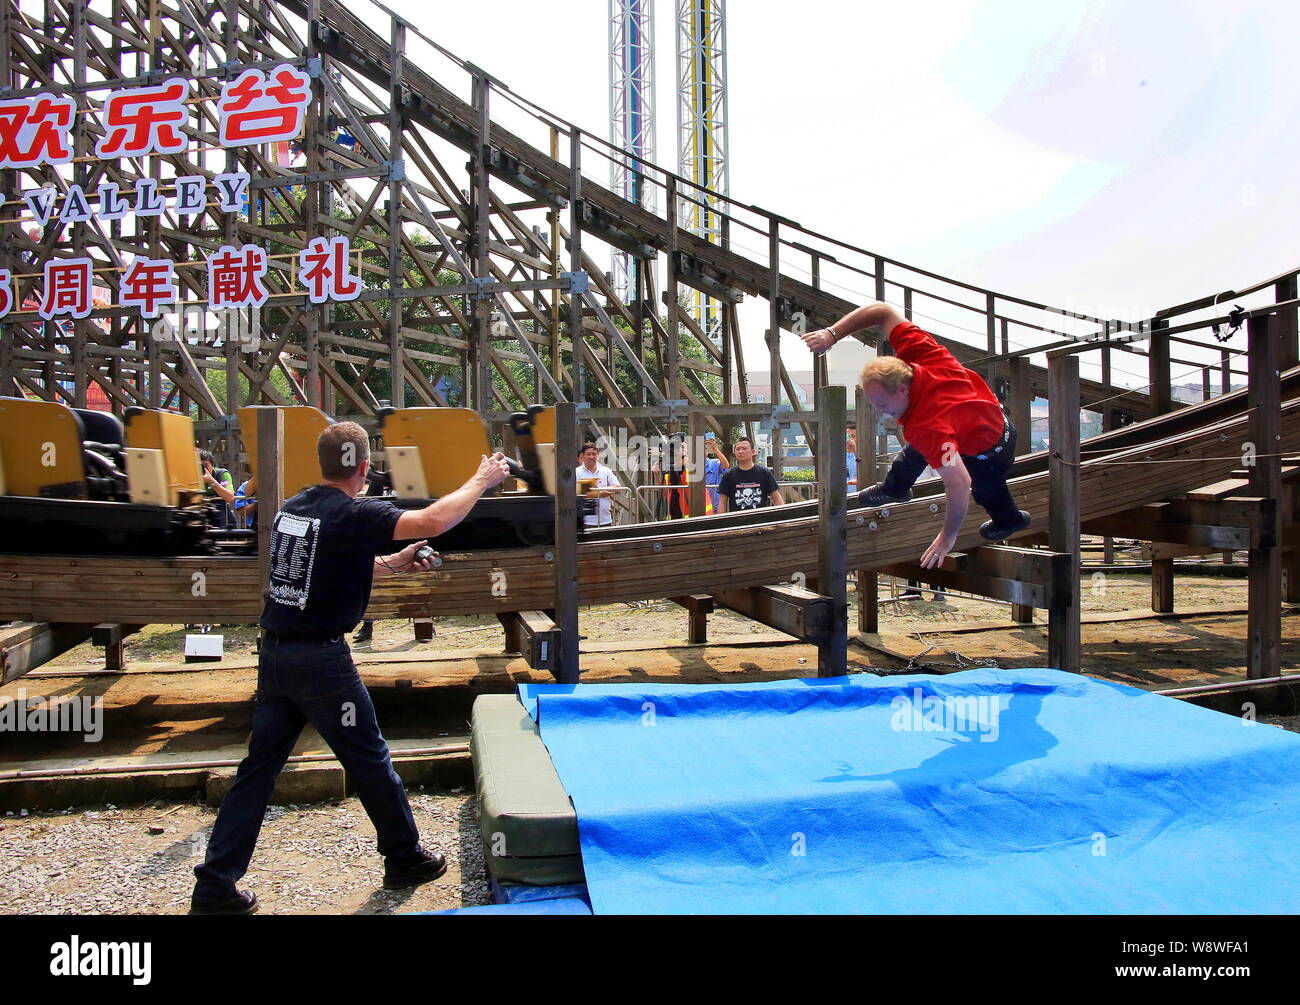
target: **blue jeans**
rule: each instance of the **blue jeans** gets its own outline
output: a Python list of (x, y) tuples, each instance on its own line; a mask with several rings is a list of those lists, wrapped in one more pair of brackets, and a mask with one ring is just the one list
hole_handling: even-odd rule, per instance
[[(960, 455), (970, 475), (973, 500), (985, 509), (998, 527), (1013, 526), (1018, 520), (1018, 509), (1006, 482), (1007, 471), (1014, 460), (1017, 436), (1015, 427), (1008, 422), (1004, 426), (1005, 438), (996, 445), (1002, 447), (999, 453), (979, 456)], [(927, 463), (919, 451), (907, 444), (895, 457), (883, 483), (884, 491), (892, 496), (903, 496), (925, 470)]]
[(418, 856), (418, 833), (404, 788), (392, 766), (388, 747), (380, 731), (372, 703), (341, 637), (327, 642), (288, 642), (265, 636), (261, 645), (249, 753), (239, 766), (234, 784), (223, 801), (207, 847), (205, 862), (195, 868), (195, 896), (204, 901), (230, 895), (249, 865), (276, 779), (307, 722), (319, 732), (344, 768), (377, 832), (379, 853), (395, 864), (403, 864)]

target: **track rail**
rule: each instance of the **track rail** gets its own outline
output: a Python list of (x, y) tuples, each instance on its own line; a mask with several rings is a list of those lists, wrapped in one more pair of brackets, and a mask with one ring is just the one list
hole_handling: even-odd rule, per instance
[[(255, 558), (79, 558), (0, 555), (0, 618), (42, 622), (251, 623), (261, 614)], [(783, 508), (778, 521), (756, 525), (741, 523), (744, 514), (695, 519), (670, 527), (644, 524), (644, 533), (619, 539), (587, 540), (579, 545), (579, 599), (589, 604), (669, 597), (787, 581), (797, 573), (816, 577), (817, 517), (802, 507)], [(1106, 516), (1226, 478), (1240, 465), (1240, 444), (1246, 440), (1248, 417), (1237, 402), (1222, 399), (1083, 442), (1087, 459), (1080, 466), (1080, 506), (1083, 520)], [(447, 554), (442, 569), (426, 575), (387, 577), (375, 583), (369, 617), (402, 618), (551, 608), (555, 605), (553, 569), (543, 548)], [(850, 510), (847, 535), (849, 567), (870, 569), (915, 560), (933, 538), (938, 518), (928, 511), (935, 497), (919, 496), (911, 502), (890, 507), (888, 517), (873, 509)], [(1011, 478), (1012, 491), (1035, 519), (1026, 534), (1042, 533), (1047, 527), (1048, 476), (1045, 470), (1030, 470)], [(1281, 452), (1300, 451), (1300, 397), (1284, 402)], [(957, 549), (979, 546), (982, 512), (973, 512), (962, 527)], [(1042, 454), (1021, 460), (1025, 468), (1042, 467)], [(1090, 454), (1104, 438), (1109, 443), (1105, 455)], [(1194, 429), (1169, 432), (1195, 420)]]

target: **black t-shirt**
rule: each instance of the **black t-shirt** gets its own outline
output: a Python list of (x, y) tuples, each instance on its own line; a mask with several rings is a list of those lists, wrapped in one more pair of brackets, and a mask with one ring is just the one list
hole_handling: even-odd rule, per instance
[(748, 470), (743, 470), (737, 465), (728, 468), (723, 474), (718, 487), (719, 494), (729, 498), (729, 511), (752, 510), (769, 506), (771, 494), (778, 490), (778, 483), (769, 468), (756, 464)]
[(394, 551), (393, 533), (401, 511), (390, 502), (374, 498), (351, 498), (339, 488), (317, 485), (287, 500), (275, 517), (271, 539), (272, 563), (270, 582), (260, 625), (272, 634), (308, 634), (331, 638), (351, 631), (361, 619), (370, 599), (374, 557)]

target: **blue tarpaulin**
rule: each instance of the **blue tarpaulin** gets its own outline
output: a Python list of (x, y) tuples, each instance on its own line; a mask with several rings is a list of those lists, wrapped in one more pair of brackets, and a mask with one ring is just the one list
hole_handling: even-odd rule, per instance
[(590, 904), (595, 913), (1280, 913), (1300, 910), (1300, 736), (1131, 688), (1051, 670), (973, 670), (941, 677), (916, 675), (731, 685), (531, 685), (521, 689), (577, 813)]

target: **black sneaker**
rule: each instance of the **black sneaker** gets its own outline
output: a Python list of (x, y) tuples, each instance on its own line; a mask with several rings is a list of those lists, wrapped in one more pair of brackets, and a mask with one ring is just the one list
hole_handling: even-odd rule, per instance
[(866, 507), (878, 507), (894, 503), (903, 503), (911, 500), (913, 496), (912, 489), (905, 490), (905, 495), (899, 496), (893, 496), (885, 492), (883, 483), (877, 483), (861, 491), (859, 495), (858, 505)]
[(384, 889), (394, 890), (417, 886), (438, 879), (446, 872), (447, 866), (444, 856), (438, 852), (428, 852), (421, 849), (419, 857), (408, 864), (396, 867), (390, 865), (386, 866), (383, 884)]
[(1008, 526), (995, 526), (992, 520), (985, 521), (980, 528), (980, 535), (987, 540), (994, 541), (1001, 541), (1027, 528), (1031, 521), (1031, 514), (1020, 509), (1018, 521)]
[(352, 639), (352, 644), (364, 644), (370, 642), (373, 636), (373, 628), (371, 624), (364, 622), (362, 628), (358, 630)]
[(192, 896), (190, 915), (251, 915), (257, 912), (258, 902), (256, 895), (249, 891), (236, 890), (227, 897), (219, 900), (202, 900)]

